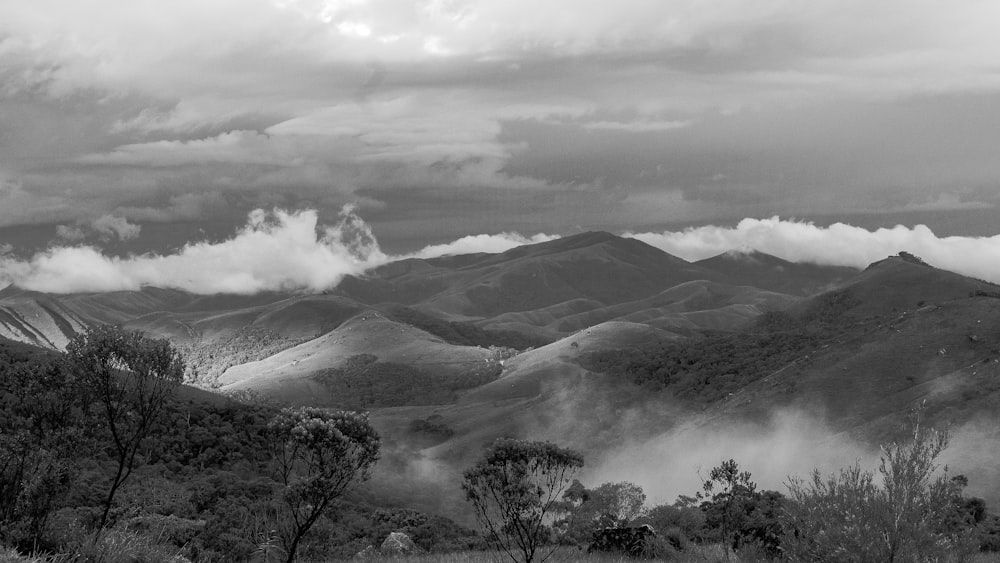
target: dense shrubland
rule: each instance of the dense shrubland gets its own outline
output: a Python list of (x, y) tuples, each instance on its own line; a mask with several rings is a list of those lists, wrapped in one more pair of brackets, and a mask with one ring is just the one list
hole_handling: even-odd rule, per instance
[(508, 348), (516, 350), (524, 350), (550, 344), (552, 340), (508, 330), (484, 329), (467, 322), (446, 321), (427, 314), (415, 309), (403, 306), (396, 306), (389, 310), (392, 317), (398, 321), (418, 328), (439, 337), (446, 342), (457, 345)]
[(185, 345), (182, 349), (186, 362), (187, 369), (184, 380), (204, 386), (216, 386), (220, 376), (230, 367), (264, 359), (282, 351), (300, 344), (303, 340), (288, 338), (271, 329), (250, 325), (241, 328), (233, 333), (213, 339), (201, 339)]
[[(480, 545), (474, 533), (442, 517), (391, 507), (374, 508), (347, 485), (363, 479), (378, 456), (379, 442), (365, 417), (353, 413), (303, 409), (285, 410), (210, 396), (193, 399), (175, 393), (166, 395), (158, 414), (135, 400), (141, 395), (132, 376), (143, 368), (138, 363), (123, 371), (130, 358), (103, 340), (96, 348), (108, 354), (92, 354), (94, 347), (77, 346), (78, 356), (101, 359), (109, 368), (105, 395), (95, 395), (79, 368), (82, 362), (15, 343), (0, 340), (0, 545), (25, 552), (73, 554), (80, 561), (166, 561), (176, 557), (206, 561), (233, 561), (286, 559), (296, 550), (302, 559), (349, 557), (367, 545), (380, 542), (389, 531), (405, 530), (425, 550), (466, 549)], [(146, 340), (112, 328), (129, 345)], [(107, 423), (108, 412), (118, 413), (115, 427)], [(123, 429), (142, 429), (139, 438)], [(125, 449), (124, 465), (119, 445), (139, 447)], [(140, 413), (150, 415), (138, 425)], [(149, 352), (140, 344), (134, 350)]]
[[(125, 407), (120, 419), (110, 419), (108, 397), (139, 409), (135, 375), (157, 364), (176, 374), (175, 356), (162, 343), (146, 348), (142, 336), (112, 332), (117, 345), (79, 341), (67, 357), (0, 340), (0, 548), (28, 553), (61, 553), (65, 561), (221, 561), (326, 560), (350, 557), (394, 532), (405, 532), (422, 549), (432, 553), (461, 552), (500, 547), (515, 561), (539, 560), (551, 551), (582, 554), (599, 529), (650, 525), (658, 534), (643, 546), (644, 555), (673, 561), (696, 556), (705, 560), (806, 561), (950, 561), (980, 550), (1000, 551), (1000, 521), (980, 499), (964, 495), (966, 479), (939, 468), (937, 460), (949, 441), (947, 435), (914, 423), (906, 440), (884, 446), (880, 465), (873, 472), (855, 464), (832, 474), (790, 478), (783, 491), (761, 491), (734, 459), (723, 462), (706, 474), (703, 488), (668, 504), (649, 506), (642, 488), (632, 483), (583, 484), (578, 478), (584, 461), (580, 454), (553, 444), (506, 439), (492, 444), (454, 487), (463, 488), (483, 526), (479, 534), (442, 517), (399, 507), (373, 506), (364, 490), (349, 486), (364, 480), (379, 458), (379, 439), (362, 414), (314, 409), (280, 409), (259, 401), (243, 402), (211, 395), (193, 396), (182, 388), (164, 396), (159, 410), (144, 410), (148, 417), (137, 440), (121, 442), (142, 414)], [(444, 441), (455, 432), (438, 417), (411, 420), (410, 434)], [(347, 362), (355, 372), (337, 384), (345, 385), (383, 376), (373, 356)], [(131, 364), (136, 358), (115, 350), (135, 350), (140, 358), (159, 351), (163, 363)], [(94, 371), (106, 365), (105, 396), (94, 395)], [(398, 396), (416, 397), (401, 387)]]
[(758, 317), (752, 326), (740, 332), (706, 331), (687, 340), (665, 342), (643, 347), (595, 352), (587, 355), (582, 360), (586, 367), (655, 389), (664, 390), (681, 399), (706, 403), (717, 400), (794, 362), (809, 351), (817, 349), (840, 334), (855, 321), (850, 315), (850, 309), (859, 302), (848, 290), (823, 295), (813, 300), (808, 308), (793, 313), (777, 311), (765, 313)]
[(457, 391), (478, 386), (494, 380), (502, 373), (502, 365), (496, 360), (471, 365), (467, 370), (450, 374), (432, 373), (405, 364), (380, 361), (374, 354), (360, 354), (347, 359), (343, 366), (320, 371), (312, 376), (329, 390), (329, 395), (339, 408), (359, 409), (411, 405), (447, 404), (455, 399)]
[[(786, 493), (758, 490), (751, 474), (732, 459), (724, 461), (707, 473), (702, 489), (669, 505), (645, 507), (642, 489), (631, 483), (606, 483), (590, 490), (573, 478), (584, 462), (579, 455), (549, 443), (500, 440), (486, 450), (482, 459), (466, 472), (463, 487), (474, 506), (487, 542), (506, 553), (513, 562), (543, 560), (547, 546), (562, 544), (620, 549), (634, 556), (671, 560), (716, 544), (722, 555), (712, 560), (859, 562), (863, 563), (961, 561), (980, 551), (997, 551), (998, 519), (987, 513), (983, 499), (965, 496), (966, 477), (951, 475), (936, 462), (948, 443), (948, 434), (923, 427), (916, 412), (908, 440), (884, 445), (878, 471), (869, 471), (856, 464), (826, 477), (816, 470), (808, 479), (789, 478)], [(649, 525), (660, 533), (649, 536), (643, 525)]]
[(592, 353), (586, 361), (591, 369), (612, 374), (640, 385), (667, 391), (681, 399), (706, 403), (723, 398), (750, 383), (764, 377), (798, 358), (803, 351), (819, 345), (820, 337), (814, 334), (798, 332), (736, 334), (719, 332), (712, 332), (693, 342), (667, 342), (653, 347), (628, 350), (615, 350)]

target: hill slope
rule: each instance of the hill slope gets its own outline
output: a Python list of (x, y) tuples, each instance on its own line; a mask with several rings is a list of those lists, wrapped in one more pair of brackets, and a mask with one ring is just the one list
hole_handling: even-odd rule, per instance
[(392, 302), (415, 305), (459, 318), (486, 318), (505, 313), (534, 310), (578, 299), (589, 299), (604, 306), (641, 299), (683, 282), (718, 277), (713, 272), (670, 255), (634, 239), (626, 239), (606, 233), (586, 233), (548, 242), (523, 246), (495, 255), (474, 255), (424, 260), (411, 260), (390, 264), (376, 270), (367, 278), (348, 278), (338, 287), (339, 292), (367, 303)]
[(794, 295), (807, 296), (830, 290), (855, 276), (859, 272), (855, 268), (791, 262), (759, 251), (731, 251), (694, 263), (721, 275), (721, 280), (731, 284), (752, 286), (761, 289)]

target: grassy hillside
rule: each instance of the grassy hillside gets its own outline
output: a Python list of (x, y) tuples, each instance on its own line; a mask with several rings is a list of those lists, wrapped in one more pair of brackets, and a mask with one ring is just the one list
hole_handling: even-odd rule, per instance
[(365, 354), (373, 354), (381, 362), (404, 365), (443, 380), (451, 381), (467, 378), (477, 379), (485, 374), (495, 374), (496, 357), (494, 352), (486, 348), (454, 345), (415, 327), (397, 322), (374, 310), (368, 310), (352, 318), (328, 333), (260, 360), (231, 367), (219, 379), (225, 391), (253, 389), (296, 404), (338, 404), (337, 390), (321, 383), (315, 376), (343, 367), (350, 358)]
[(606, 305), (643, 298), (684, 281), (713, 278), (711, 272), (635, 240), (616, 237), (607, 233), (586, 233), (549, 242), (523, 246), (495, 255), (477, 255), (392, 264), (374, 271), (367, 279), (346, 279), (337, 292), (371, 303), (388, 302), (416, 304), (461, 318), (495, 316), (506, 312), (532, 310), (576, 299), (593, 299)]
[(770, 291), (801, 296), (808, 296), (830, 290), (856, 276), (859, 270), (854, 268), (823, 265), (808, 263), (795, 263), (757, 251), (730, 251), (695, 263), (720, 274), (726, 283), (751, 286)]
[(788, 405), (823, 411), (835, 428), (852, 430), (873, 441), (887, 438), (908, 410), (926, 400), (931, 418), (938, 423), (967, 421), (996, 407), (1000, 360), (1000, 299), (994, 298), (992, 285), (896, 257), (875, 264), (840, 289), (811, 298), (786, 311), (762, 315), (750, 328), (738, 333), (710, 333), (682, 343), (598, 353), (587, 357), (589, 367), (653, 388), (664, 389), (676, 397), (710, 404), (719, 412), (736, 416), (760, 414)]

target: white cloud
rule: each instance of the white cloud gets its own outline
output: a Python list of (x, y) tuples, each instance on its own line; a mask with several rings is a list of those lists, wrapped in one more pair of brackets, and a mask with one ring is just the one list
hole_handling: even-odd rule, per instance
[(116, 215), (106, 214), (90, 221), (81, 220), (72, 225), (56, 225), (56, 232), (57, 238), (64, 241), (73, 243), (83, 241), (91, 234), (103, 240), (117, 239), (121, 241), (130, 240), (140, 235), (141, 225), (130, 223), (126, 217)]
[(913, 253), (934, 266), (962, 274), (1000, 283), (1000, 235), (989, 237), (975, 237), (961, 236), (939, 237), (923, 224), (910, 227), (899, 225), (892, 228), (880, 228), (873, 231), (842, 223), (835, 223), (827, 227), (817, 226), (813, 223), (788, 220), (773, 217), (768, 219), (743, 218), (735, 227), (703, 226), (684, 230), (625, 234), (680, 257), (690, 260), (699, 260), (732, 250), (751, 248), (795, 262), (807, 262), (863, 268), (871, 263), (902, 251)]
[[(108, 256), (92, 246), (56, 246), (25, 260), (0, 254), (0, 284), (13, 283), (26, 289), (54, 293), (99, 292), (140, 289), (144, 286), (170, 287), (201, 294), (225, 293), (248, 294), (271, 290), (320, 291), (335, 287), (345, 275), (357, 275), (393, 260), (414, 257), (424, 258), (479, 252), (498, 253), (517, 246), (553, 240), (558, 236), (541, 234), (528, 237), (515, 233), (467, 236), (447, 244), (429, 246), (415, 253), (403, 256), (388, 256), (382, 252), (370, 226), (356, 214), (353, 206), (344, 206), (336, 225), (320, 226), (317, 212), (309, 210), (295, 212), (254, 210), (248, 217), (247, 224), (230, 239), (216, 243), (201, 242), (187, 245), (176, 253), (168, 255), (146, 254), (122, 258)], [(128, 223), (124, 218), (107, 216), (96, 220), (89, 228), (99, 227), (123, 237), (139, 226)], [(63, 226), (66, 231), (74, 229), (84, 234), (80, 228)]]
[(654, 132), (667, 131), (687, 127), (693, 123), (691, 120), (650, 120), (646, 121), (633, 121), (629, 122), (611, 121), (601, 121), (587, 122), (582, 125), (584, 129), (630, 132)]
[(89, 246), (51, 248), (25, 261), (0, 256), (0, 279), (27, 289), (55, 293), (92, 292), (139, 289), (146, 285), (181, 289), (201, 294), (224, 293), (249, 294), (269, 290), (296, 290), (319, 291), (335, 286), (347, 274), (357, 274), (387, 261), (367, 227), (350, 209), (345, 209), (338, 224), (327, 227), (319, 226), (316, 211), (287, 212), (278, 210), (269, 213), (259, 209), (249, 215), (247, 225), (232, 238), (222, 242), (188, 244), (177, 253), (170, 255), (148, 254), (124, 258), (110, 257)]
[(124, 217), (107, 214), (96, 219), (89, 224), (91, 228), (104, 238), (116, 238), (122, 241), (130, 240), (140, 235), (141, 225), (131, 223)]
[[(0, 281), (39, 291), (57, 293), (136, 290), (146, 285), (181, 289), (201, 294), (222, 293), (247, 294), (270, 290), (321, 291), (336, 286), (345, 275), (357, 275), (394, 260), (476, 253), (499, 253), (518, 246), (553, 240), (560, 237), (543, 233), (527, 236), (514, 232), (470, 235), (445, 244), (431, 245), (408, 255), (389, 256), (383, 253), (369, 225), (356, 215), (352, 206), (345, 206), (336, 225), (320, 226), (316, 211), (253, 210), (245, 227), (225, 242), (188, 244), (175, 254), (108, 257), (92, 246), (57, 246), (24, 260), (0, 253)], [(697, 260), (734, 250), (754, 249), (792, 261), (861, 267), (902, 251), (913, 253), (936, 267), (1000, 283), (1000, 237), (938, 237), (925, 225), (868, 230), (839, 222), (826, 227), (774, 217), (767, 219), (744, 219), (735, 227), (704, 226), (673, 232), (625, 234), (688, 260)], [(92, 223), (117, 236), (126, 237), (137, 228), (123, 218), (107, 216)]]
[(528, 237), (515, 232), (506, 232), (497, 234), (483, 234), (466, 236), (449, 243), (436, 245), (430, 245), (405, 257), (422, 258), (431, 258), (449, 255), (454, 255), (478, 253), (500, 253), (522, 245), (539, 243), (557, 239), (560, 236), (541, 233)]
[(58, 239), (69, 242), (76, 242), (81, 241), (86, 238), (86, 234), (81, 227), (73, 225), (56, 225), (56, 235)]

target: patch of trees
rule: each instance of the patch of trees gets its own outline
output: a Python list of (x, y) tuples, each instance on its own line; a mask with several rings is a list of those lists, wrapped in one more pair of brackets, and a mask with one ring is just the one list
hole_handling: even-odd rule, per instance
[(853, 561), (868, 563), (961, 560), (979, 551), (997, 551), (1000, 519), (987, 513), (983, 499), (965, 496), (966, 478), (950, 475), (937, 461), (949, 442), (947, 434), (913, 423), (908, 440), (884, 445), (877, 471), (865, 470), (858, 463), (826, 477), (816, 470), (808, 479), (789, 478), (786, 493), (759, 490), (750, 473), (730, 458), (707, 473), (700, 491), (669, 504), (646, 508), (642, 488), (630, 483), (606, 483), (590, 490), (573, 478), (584, 462), (580, 455), (548, 443), (503, 439), (488, 448), (480, 461), (466, 472), (463, 487), (475, 508), (486, 541), (507, 554), (514, 562), (543, 560), (557, 543), (621, 551), (623, 555), (672, 559), (679, 551), (704, 555), (706, 546), (716, 546), (714, 560), (739, 561)]
[(430, 373), (406, 364), (379, 361), (376, 355), (360, 354), (349, 358), (342, 367), (323, 370), (312, 376), (330, 391), (330, 395), (340, 408), (361, 409), (410, 405), (427, 405), (448, 403), (455, 399), (457, 391), (482, 385), (499, 377), (503, 367), (496, 361), (476, 363), (466, 371), (458, 373)]
[(409, 428), (410, 432), (425, 434), (446, 439), (454, 435), (454, 429), (443, 422), (441, 415), (432, 415), (424, 419), (415, 419), (411, 421)]
[(384, 538), (387, 528), (398, 525), (426, 549), (465, 549), (476, 545), (476, 535), (446, 519), (406, 510), (370, 507), (350, 486), (365, 479), (378, 457), (379, 440), (363, 414), (319, 409), (276, 409), (268, 406), (245, 404), (223, 398), (210, 401), (181, 400), (173, 391), (184, 370), (174, 349), (166, 342), (117, 328), (97, 327), (74, 341), (65, 357), (0, 340), (0, 553), (6, 546), (27, 553), (61, 553), (75, 560), (171, 560), (179, 555), (190, 560), (235, 561), (347, 556)]
[(743, 387), (793, 363), (811, 350), (818, 349), (826, 342), (847, 330), (850, 310), (860, 302), (849, 289), (825, 294), (811, 300), (809, 306), (797, 312), (778, 311), (766, 312), (759, 316), (752, 325), (738, 332), (706, 331), (683, 341), (659, 343), (651, 346), (593, 352), (580, 359), (585, 367), (657, 389), (665, 390), (685, 400), (710, 402), (725, 398)]
[(446, 342), (454, 345), (509, 348), (521, 351), (550, 344), (552, 340), (509, 330), (483, 329), (471, 323), (465, 322), (446, 321), (411, 308), (402, 306), (396, 306), (389, 311), (395, 320), (418, 328), (439, 337)]
[(799, 325), (813, 329), (822, 328), (829, 329), (842, 322), (850, 316), (850, 310), (862, 303), (850, 288), (822, 294), (810, 300), (807, 307), (795, 318), (788, 314), (787, 318), (792, 321), (792, 325), (785, 328), (786, 331), (795, 328)]
[(186, 364), (185, 381), (207, 386), (216, 387), (219, 378), (228, 368), (250, 362), (262, 360), (299, 344), (304, 340), (288, 338), (269, 328), (248, 325), (228, 335), (208, 341), (203, 340), (184, 346), (182, 350)]
[(680, 342), (669, 342), (650, 347), (595, 352), (585, 356), (584, 363), (589, 369), (614, 375), (638, 384), (668, 391), (678, 397), (694, 401), (709, 402), (723, 398), (750, 383), (766, 376), (795, 360), (808, 350), (817, 348), (823, 340), (818, 334), (806, 331), (784, 332), (708, 333), (702, 337)]

